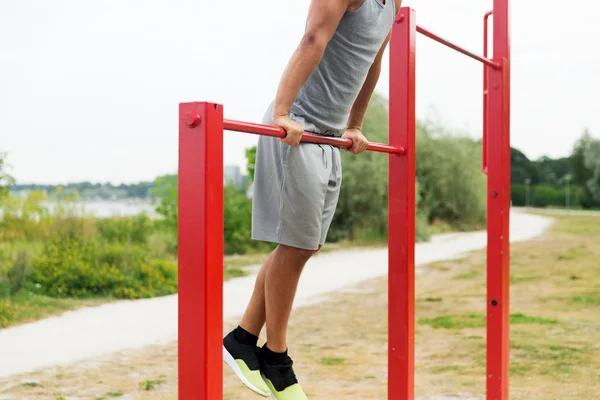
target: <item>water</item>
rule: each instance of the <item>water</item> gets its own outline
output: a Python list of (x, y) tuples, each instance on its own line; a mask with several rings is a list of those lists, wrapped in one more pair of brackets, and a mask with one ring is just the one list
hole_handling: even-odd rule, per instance
[[(150, 201), (142, 200), (119, 200), (117, 201), (82, 201), (76, 204), (83, 207), (84, 211), (97, 217), (102, 218), (117, 216), (134, 216), (144, 212), (153, 217), (156, 216), (155, 208)], [(57, 203), (49, 202), (45, 202), (43, 205), (49, 209), (51, 214)]]

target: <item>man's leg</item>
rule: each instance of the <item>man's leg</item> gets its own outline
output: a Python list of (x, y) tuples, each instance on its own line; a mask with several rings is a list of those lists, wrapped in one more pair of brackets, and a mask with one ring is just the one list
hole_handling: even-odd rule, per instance
[(252, 390), (264, 396), (270, 396), (271, 391), (262, 378), (259, 369), (260, 366), (257, 353), (257, 347), (258, 337), (265, 323), (265, 276), (275, 252), (275, 249), (267, 258), (263, 264), (256, 279), (254, 291), (243, 318), (238, 327), (232, 331), (224, 338), (223, 345), (224, 348), (223, 353), (224, 361), (229, 365), (244, 384)]
[(275, 252), (267, 270), (264, 283), (265, 287), (265, 294), (267, 333), (267, 348), (273, 352), (282, 353), (287, 350), (286, 333), (289, 319), (300, 276), (305, 264), (316, 251), (306, 250), (288, 246), (280, 245)]
[(258, 337), (266, 321), (265, 288), (265, 279), (267, 270), (268, 270), (274, 255), (277, 250), (276, 248), (269, 255), (263, 264), (258, 274), (256, 279), (253, 293), (249, 303), (240, 324), (241, 327), (248, 332)]
[[(267, 274), (275, 254), (281, 246), (271, 252), (263, 264), (256, 279), (253, 293), (243, 317), (240, 323), (241, 327), (248, 332), (258, 337), (266, 321), (266, 303), (265, 299), (266, 293), (265, 283)], [(316, 251), (303, 250), (287, 246), (283, 246), (290, 250), (296, 250), (302, 254), (307, 254), (309, 258)], [(294, 288), (294, 293), (297, 285), (298, 275)]]

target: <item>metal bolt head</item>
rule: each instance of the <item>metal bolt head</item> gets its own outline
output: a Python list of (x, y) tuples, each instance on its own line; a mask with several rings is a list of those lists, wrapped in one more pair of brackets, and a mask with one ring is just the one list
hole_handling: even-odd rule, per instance
[(189, 127), (193, 128), (200, 124), (200, 123), (202, 119), (200, 115), (195, 111), (190, 111), (185, 114), (184, 118), (185, 122)]
[(493, 191), (492, 190), (491, 195), (493, 198), (497, 198), (498, 197), (498, 193), (497, 191)]

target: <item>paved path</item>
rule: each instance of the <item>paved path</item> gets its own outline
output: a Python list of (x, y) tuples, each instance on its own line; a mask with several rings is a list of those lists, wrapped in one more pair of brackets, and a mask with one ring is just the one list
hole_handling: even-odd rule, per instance
[[(96, 357), (127, 349), (133, 349), (155, 344), (163, 344), (177, 339), (177, 294), (160, 298), (132, 301), (122, 301), (65, 313), (59, 316), (12, 328), (0, 330), (0, 377), (27, 372), (40, 368)], [(321, 254), (308, 263), (302, 277), (294, 306), (298, 307), (322, 300), (324, 295), (365, 280), (387, 275), (387, 249), (354, 249)], [(486, 233), (478, 232), (445, 234), (433, 237), (430, 242), (416, 244), (416, 263), (420, 265), (435, 261), (459, 258), (466, 252), (484, 248), (486, 244)], [(224, 316), (228, 319), (241, 315), (250, 296), (254, 282), (254, 275), (229, 281), (224, 284)], [(552, 224), (552, 218), (526, 214), (516, 210), (511, 216), (511, 242), (530, 239), (540, 234)]]
[[(528, 210), (533, 212), (537, 212), (541, 214), (556, 215), (584, 216), (600, 217), (600, 211), (596, 210), (581, 210), (573, 209), (569, 210), (565, 209), (538, 208), (521, 208), (517, 208), (519, 212), (527, 212)], [(513, 209), (517, 209), (516, 207)]]

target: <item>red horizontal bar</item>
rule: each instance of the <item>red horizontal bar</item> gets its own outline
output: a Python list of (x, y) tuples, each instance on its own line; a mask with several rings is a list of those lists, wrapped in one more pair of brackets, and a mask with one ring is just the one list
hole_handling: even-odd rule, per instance
[(421, 27), (417, 26), (417, 32), (418, 32), (440, 43), (461, 53), (470, 57), (487, 65), (496, 69), (500, 68), (499, 64), (487, 58), (479, 56), (450, 42), (431, 32)]
[[(231, 120), (224, 119), (224, 129), (227, 130), (267, 136), (283, 138), (287, 135), (283, 128), (275, 126)], [(333, 146), (347, 149), (352, 146), (352, 141), (348, 139), (324, 136), (308, 133), (303, 133), (301, 141), (304, 142), (322, 144), (328, 144)], [(393, 154), (404, 155), (406, 150), (400, 146), (392, 146), (387, 144), (375, 143), (370, 143), (367, 148), (368, 151)]]

